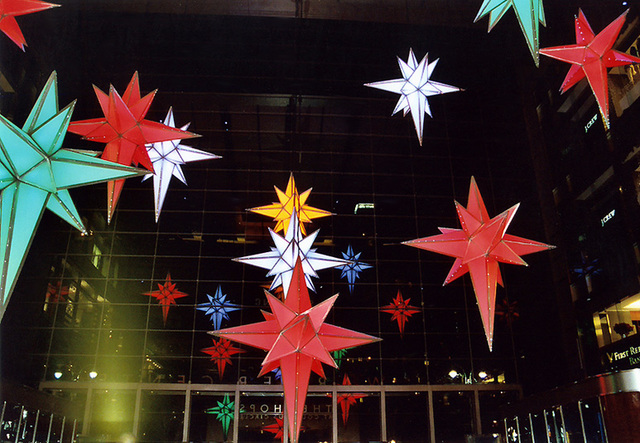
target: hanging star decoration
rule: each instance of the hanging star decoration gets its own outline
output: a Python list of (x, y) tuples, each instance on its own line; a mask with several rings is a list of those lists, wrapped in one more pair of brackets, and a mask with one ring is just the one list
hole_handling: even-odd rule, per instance
[(361, 253), (354, 253), (352, 246), (348, 244), (347, 252), (342, 252), (343, 258), (349, 261), (349, 263), (337, 268), (342, 270), (341, 278), (347, 277), (349, 291), (352, 295), (354, 288), (356, 279), (358, 279), (360, 274), (363, 270), (371, 268), (372, 266), (360, 261), (359, 260)]
[(463, 229), (439, 228), (441, 234), (405, 242), (406, 245), (447, 255), (456, 259), (444, 283), (447, 284), (465, 274), (470, 273), (489, 348), (492, 349), (497, 284), (504, 286), (498, 262), (522, 265), (528, 265), (520, 256), (554, 248), (554, 246), (506, 234), (508, 228), (519, 206), (517, 204), (493, 218), (489, 218), (485, 205), (474, 178), (472, 176), (469, 190), (468, 205), (466, 209), (456, 201), (455, 206)]
[[(225, 394), (222, 402), (217, 400), (217, 405), (211, 408), (205, 410), (205, 413), (215, 415), (217, 420), (221, 422), (223, 429), (224, 435), (224, 439), (227, 439), (228, 432), (230, 424), (233, 419), (234, 415), (235, 402), (230, 400), (229, 394)], [(240, 407), (240, 412), (243, 413), (244, 409)]]
[(276, 423), (269, 424), (261, 427), (262, 430), (270, 433), (274, 434), (274, 440), (278, 440), (282, 441), (284, 434), (284, 420), (280, 418), (276, 417), (274, 418)]
[(423, 141), (424, 114), (428, 114), (432, 118), (428, 97), (453, 92), (463, 91), (463, 89), (429, 80), (439, 60), (439, 58), (429, 64), (427, 53), (419, 64), (411, 48), (406, 63), (398, 57), (398, 62), (403, 78), (364, 84), (366, 86), (396, 93), (401, 95), (392, 114), (392, 116), (402, 110), (405, 116), (411, 112), (416, 132), (421, 146)]
[[(358, 400), (364, 398), (368, 396), (367, 394), (347, 392), (338, 395), (337, 402), (341, 409), (342, 414), (343, 424), (346, 426), (349, 416), (350, 408), (356, 404)], [(343, 380), (343, 386), (351, 385), (351, 382), (348, 376), (345, 373)]]
[(576, 44), (540, 49), (540, 53), (549, 57), (572, 64), (560, 89), (563, 93), (586, 77), (594, 94), (606, 128), (609, 128), (609, 102), (607, 68), (628, 65), (632, 63), (640, 63), (640, 58), (611, 49), (615, 43), (625, 21), (628, 10), (621, 15), (597, 35), (595, 35), (581, 9), (580, 9), (575, 21)]
[(214, 337), (212, 347), (202, 349), (201, 351), (211, 356), (211, 361), (215, 361), (217, 366), (220, 379), (222, 380), (224, 373), (227, 364), (232, 365), (231, 358), (234, 355), (245, 352), (244, 350), (234, 347), (230, 341), (224, 338), (217, 340)]
[(265, 291), (272, 313), (262, 311), (266, 321), (210, 332), (211, 334), (269, 351), (262, 364), (261, 376), (278, 367), (282, 370), (282, 379), (289, 430), (289, 434), (293, 443), (298, 441), (311, 370), (324, 379), (325, 377), (321, 362), (336, 368), (336, 364), (330, 353), (337, 350), (371, 343), (379, 340), (378, 338), (325, 323), (325, 319), (336, 300), (337, 294), (312, 308), (300, 259), (296, 264), (287, 296), (284, 303)]
[[(147, 113), (157, 91), (153, 91), (141, 98), (138, 76), (136, 71), (122, 96), (111, 85), (108, 95), (94, 85), (94, 90), (105, 118), (99, 118), (72, 122), (69, 126), (69, 132), (82, 135), (84, 139), (106, 144), (101, 158), (125, 165), (141, 165), (150, 171), (154, 171), (154, 166), (147, 152), (146, 144), (197, 137), (196, 134), (163, 124), (145, 119)], [(124, 180), (115, 180), (108, 183), (108, 222), (112, 218), (124, 184)]]
[(345, 357), (348, 351), (348, 349), (342, 349), (332, 352), (332, 354), (333, 358), (336, 363), (337, 367), (340, 368), (344, 357)]
[(266, 277), (274, 277), (270, 290), (282, 285), (285, 295), (289, 293), (289, 287), (296, 262), (300, 259), (307, 285), (312, 291), (316, 290), (310, 277), (318, 277), (316, 271), (350, 264), (345, 260), (318, 253), (312, 246), (319, 232), (319, 229), (306, 237), (302, 236), (300, 224), (297, 220), (297, 212), (294, 210), (290, 217), (289, 227), (284, 238), (269, 228), (269, 232), (275, 244), (269, 252), (237, 258), (233, 260), (269, 270)]
[[(168, 189), (171, 178), (173, 175), (186, 185), (187, 183), (181, 167), (184, 163), (223, 158), (220, 156), (180, 144), (180, 139), (156, 142), (147, 146), (147, 152), (156, 174), (148, 174), (142, 179), (145, 180), (153, 176), (154, 189), (155, 197), (154, 201), (155, 207), (155, 220), (158, 221)], [(176, 128), (172, 108), (170, 108), (163, 123), (169, 127)], [(186, 132), (190, 124), (188, 123), (179, 129)]]
[(62, 145), (75, 104), (71, 103), (62, 110), (58, 109), (57, 76), (53, 71), (21, 130), (0, 114), (0, 245), (0, 262), (2, 266), (0, 277), (0, 321), (3, 315), (45, 207), (81, 231), (87, 232), (67, 189), (125, 177), (141, 175), (142, 171), (95, 158), (95, 156), (69, 149), (63, 149)]
[(324, 217), (332, 215), (330, 212), (309, 206), (306, 202), (312, 190), (312, 187), (299, 195), (293, 174), (291, 173), (285, 192), (281, 191), (278, 187), (274, 186), (279, 202), (264, 206), (247, 209), (249, 211), (270, 217), (272, 217), (277, 223), (273, 231), (278, 232), (282, 230), (287, 233), (293, 211), (298, 214), (298, 220), (302, 234), (306, 235), (305, 223), (310, 223), (312, 219)]
[(404, 334), (404, 328), (406, 323), (412, 315), (421, 312), (418, 308), (410, 305), (410, 298), (404, 300), (400, 290), (398, 290), (397, 295), (393, 300), (391, 304), (385, 306), (380, 309), (381, 312), (392, 314), (391, 321), (397, 321), (401, 336)]
[(58, 280), (57, 282), (53, 283), (49, 282), (47, 285), (47, 289), (45, 295), (45, 303), (57, 303), (66, 301), (65, 296), (68, 296), (69, 292), (69, 286), (62, 286), (62, 281)]
[(518, 301), (509, 302), (506, 297), (496, 304), (496, 316), (501, 320), (505, 321), (508, 326), (512, 325), (514, 320), (520, 317), (518, 309)]
[(513, 9), (521, 29), (525, 37), (528, 47), (536, 65), (539, 66), (539, 24), (546, 26), (545, 14), (542, 0), (484, 0), (484, 1), (474, 21), (474, 23), (489, 14), (489, 19), (488, 32), (490, 32), (497, 23), (511, 7)]
[(172, 282), (170, 273), (168, 273), (164, 284), (158, 284), (158, 290), (149, 292), (143, 294), (157, 299), (162, 307), (163, 317), (163, 321), (166, 326), (169, 309), (171, 305), (176, 305), (176, 299), (188, 296), (188, 294), (181, 292), (176, 289), (176, 284)]
[(578, 277), (586, 279), (591, 276), (596, 275), (600, 275), (603, 271), (599, 264), (599, 258), (591, 259), (586, 253), (581, 253), (581, 264), (572, 266), (572, 270)]
[(0, 30), (6, 34), (12, 41), (24, 51), (26, 45), (26, 41), (16, 20), (14, 17), (33, 13), (60, 6), (60, 5), (37, 0), (0, 0)]
[(196, 305), (196, 309), (205, 312), (205, 315), (209, 315), (215, 330), (220, 329), (223, 320), (229, 320), (229, 313), (240, 309), (238, 305), (226, 300), (227, 295), (222, 293), (222, 290), (219, 284), (213, 297), (207, 294), (208, 302)]

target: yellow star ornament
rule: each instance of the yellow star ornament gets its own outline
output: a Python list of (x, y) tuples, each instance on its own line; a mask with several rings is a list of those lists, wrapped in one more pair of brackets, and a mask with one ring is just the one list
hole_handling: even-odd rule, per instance
[(286, 233), (288, 229), (292, 213), (295, 211), (298, 216), (301, 231), (303, 235), (307, 234), (303, 223), (310, 223), (312, 219), (332, 215), (330, 212), (309, 206), (305, 203), (311, 192), (312, 187), (299, 195), (293, 174), (291, 174), (285, 192), (274, 186), (279, 202), (263, 206), (248, 209), (249, 211), (274, 218), (277, 223), (273, 232), (278, 232), (282, 230)]

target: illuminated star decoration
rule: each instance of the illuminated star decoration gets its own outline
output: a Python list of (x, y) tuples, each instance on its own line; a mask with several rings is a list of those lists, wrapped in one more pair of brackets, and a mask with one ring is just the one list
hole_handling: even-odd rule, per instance
[(398, 61), (403, 78), (364, 84), (367, 86), (396, 93), (401, 95), (392, 114), (394, 115), (402, 110), (404, 114), (411, 113), (420, 145), (422, 145), (424, 120), (425, 113), (432, 117), (427, 97), (452, 92), (463, 91), (460, 88), (429, 80), (439, 60), (437, 59), (429, 64), (427, 53), (419, 64), (411, 48), (406, 63), (398, 57)]
[(595, 35), (581, 9), (580, 10), (575, 20), (576, 44), (540, 49), (540, 53), (549, 57), (573, 64), (572, 65), (559, 90), (563, 93), (586, 77), (595, 96), (606, 128), (609, 128), (609, 102), (607, 68), (626, 65), (633, 63), (640, 63), (640, 58), (629, 55), (612, 49), (624, 23), (628, 10), (621, 15), (597, 35)]
[(0, 30), (6, 34), (10, 39), (24, 51), (26, 45), (26, 41), (15, 18), (14, 17), (42, 11), (51, 8), (56, 7), (60, 5), (37, 0), (0, 0)]
[[(235, 402), (230, 400), (229, 394), (225, 394), (222, 402), (217, 401), (217, 405), (204, 411), (208, 414), (215, 414), (217, 420), (221, 422), (223, 429), (225, 440), (227, 439), (228, 432), (230, 424), (233, 419), (234, 415)], [(242, 407), (240, 412), (244, 412)]]
[[(112, 85), (108, 95), (94, 85), (94, 90), (105, 118), (99, 118), (72, 122), (69, 126), (69, 132), (82, 135), (84, 139), (107, 144), (101, 158), (124, 165), (141, 165), (150, 171), (154, 171), (154, 166), (147, 152), (146, 144), (194, 137), (198, 135), (160, 123), (144, 119), (157, 91), (152, 92), (141, 98), (137, 71), (135, 72), (122, 97), (118, 93)], [(108, 221), (110, 222), (124, 184), (124, 180), (109, 181), (108, 188)]]
[(281, 236), (269, 228), (269, 232), (275, 244), (269, 252), (233, 259), (239, 262), (248, 264), (269, 270), (267, 277), (275, 276), (270, 288), (271, 291), (282, 284), (285, 295), (289, 292), (289, 287), (296, 262), (300, 259), (307, 286), (312, 290), (315, 291), (311, 277), (319, 277), (315, 271), (347, 265), (348, 261), (318, 253), (315, 248), (311, 248), (319, 232), (319, 229), (303, 239), (300, 225), (297, 221), (297, 214), (295, 209), (290, 217), (291, 219), (285, 237)]
[(298, 221), (302, 234), (306, 234), (304, 223), (310, 223), (312, 219), (329, 216), (330, 212), (312, 207), (306, 204), (306, 202), (313, 188), (311, 188), (299, 195), (293, 174), (291, 173), (285, 192), (282, 192), (278, 187), (274, 186), (279, 200), (279, 203), (248, 209), (250, 211), (270, 217), (272, 217), (277, 223), (273, 231), (278, 232), (282, 230), (287, 233), (291, 217), (294, 211), (298, 214)]
[(0, 282), (0, 321), (3, 316), (17, 278), (45, 208), (50, 210), (80, 231), (87, 232), (67, 189), (120, 178), (140, 175), (142, 171), (108, 162), (72, 149), (62, 149), (62, 145), (73, 110), (75, 101), (59, 111), (58, 104), (56, 72), (52, 72), (21, 130), (0, 114), (0, 245), (0, 261), (1, 265)]
[(209, 315), (215, 329), (220, 329), (221, 325), (223, 319), (229, 320), (229, 312), (235, 311), (240, 309), (237, 305), (226, 300), (227, 294), (222, 295), (222, 290), (219, 284), (213, 297), (207, 294), (208, 302), (196, 305), (196, 309), (205, 312), (205, 315)]
[(234, 347), (228, 339), (221, 338), (217, 341), (214, 337), (212, 347), (202, 349), (201, 351), (211, 356), (211, 361), (215, 361), (218, 369), (220, 379), (222, 379), (227, 364), (232, 365), (231, 356), (245, 352), (244, 350)]
[(492, 349), (497, 284), (503, 285), (499, 266), (499, 262), (521, 265), (528, 265), (520, 256), (553, 248), (553, 246), (507, 234), (505, 233), (519, 206), (519, 203), (493, 218), (490, 218), (474, 178), (472, 176), (469, 190), (468, 205), (466, 209), (456, 200), (455, 204), (459, 219), (463, 229), (439, 228), (442, 234), (404, 242), (406, 245), (447, 255), (457, 258), (443, 284), (447, 284), (468, 272), (471, 276), (473, 286), (490, 350)]
[(520, 316), (518, 309), (518, 302), (516, 301), (510, 302), (505, 298), (496, 304), (496, 314), (500, 319), (505, 321), (509, 327), (511, 326), (514, 320)]
[(62, 286), (62, 282), (63, 281), (59, 280), (55, 283), (47, 283), (47, 290), (45, 296), (45, 303), (57, 303), (66, 301), (65, 297), (69, 294), (69, 286)]
[(170, 306), (176, 304), (175, 299), (185, 297), (189, 295), (176, 290), (176, 284), (171, 282), (171, 278), (170, 273), (168, 273), (164, 284), (158, 284), (158, 290), (145, 293), (143, 294), (156, 298), (162, 307), (164, 325), (166, 324), (168, 313)]
[[(367, 397), (367, 394), (355, 393), (350, 392), (346, 393), (339, 394), (337, 398), (337, 402), (341, 409), (342, 413), (343, 424), (346, 426), (347, 420), (348, 422), (350, 408), (356, 404), (359, 399)], [(344, 386), (351, 385), (349, 377), (345, 373), (343, 383)]]
[(343, 359), (347, 353), (348, 349), (339, 349), (341, 350), (333, 351), (332, 355), (336, 363), (338, 368), (340, 368)]
[[(180, 165), (190, 162), (223, 158), (220, 156), (180, 144), (180, 139), (175, 140), (161, 141), (147, 146), (147, 152), (156, 174), (148, 174), (142, 179), (145, 180), (153, 176), (155, 199), (155, 220), (158, 221), (170, 182), (172, 176), (176, 177), (186, 185), (186, 179)], [(172, 109), (170, 108), (163, 123), (169, 127), (176, 128)], [(189, 123), (179, 129), (185, 132), (189, 127)]]
[(275, 418), (276, 423), (269, 424), (261, 427), (262, 430), (274, 434), (274, 440), (282, 440), (284, 435), (284, 420), (276, 417)]
[(489, 18), (488, 32), (490, 32), (497, 23), (510, 8), (513, 8), (515, 14), (521, 29), (524, 35), (531, 54), (535, 62), (536, 66), (539, 66), (539, 24), (546, 25), (544, 9), (542, 0), (484, 0), (484, 1), (474, 21), (476, 22), (488, 14)]
[(337, 350), (366, 344), (379, 340), (378, 338), (325, 323), (325, 319), (337, 298), (337, 294), (312, 308), (300, 261), (297, 261), (289, 290), (284, 303), (268, 293), (266, 294), (272, 313), (262, 311), (266, 321), (210, 332), (211, 334), (269, 351), (262, 364), (261, 376), (280, 366), (282, 373), (282, 379), (289, 430), (289, 434), (293, 443), (298, 440), (311, 371), (325, 378), (321, 362), (336, 368), (336, 364), (330, 353)]
[(403, 335), (405, 324), (412, 315), (420, 312), (420, 309), (410, 305), (410, 298), (404, 300), (400, 290), (398, 290), (397, 295), (393, 300), (391, 304), (385, 306), (380, 309), (381, 312), (392, 314), (391, 321), (397, 321), (401, 336)]
[(372, 266), (358, 260), (362, 252), (356, 254), (353, 250), (351, 245), (348, 245), (347, 253), (342, 252), (343, 258), (350, 262), (338, 268), (342, 270), (341, 278), (344, 278), (346, 276), (348, 282), (349, 292), (353, 293), (355, 282), (355, 280), (359, 278), (359, 274), (365, 269), (371, 268)]

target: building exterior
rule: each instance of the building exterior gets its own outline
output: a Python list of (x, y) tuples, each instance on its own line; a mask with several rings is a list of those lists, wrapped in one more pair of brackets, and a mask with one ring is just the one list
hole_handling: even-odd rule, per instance
[[(636, 149), (639, 135), (631, 123), (637, 113), (635, 73), (623, 71), (629, 81), (612, 88), (616, 113), (609, 133), (591, 119), (596, 108), (586, 87), (561, 99), (547, 92), (561, 82), (561, 68), (547, 64), (537, 72), (514, 21), (501, 33), (468, 24), (444, 4), (433, 3), (442, 19), (412, 19), (390, 4), (360, 16), (346, 5), (299, 2), (237, 12), (186, 2), (183, 10), (163, 2), (142, 7), (70, 2), (24, 21), (23, 29), (30, 43), (26, 53), (1, 40), (2, 114), (21, 126), (51, 70), (57, 70), (61, 105), (77, 100), (73, 121), (102, 115), (90, 84), (106, 91), (111, 83), (121, 93), (136, 70), (143, 91), (159, 90), (146, 118), (159, 121), (171, 106), (178, 126), (191, 122), (190, 130), (203, 136), (183, 142), (223, 158), (183, 165), (188, 187), (173, 178), (159, 220), (155, 223), (152, 181), (127, 180), (113, 219), (107, 224), (105, 185), (76, 189), (72, 194), (89, 232), (83, 235), (49, 212), (44, 215), (1, 326), (2, 377), (8, 385), (23, 384), (49, 395), (26, 403), (23, 394), (3, 389), (3, 438), (19, 441), (273, 441), (282, 415), (282, 389), (275, 373), (257, 378), (265, 352), (243, 346), (221, 367), (203, 350), (213, 345), (211, 320), (198, 307), (219, 291), (240, 308), (228, 313), (222, 328), (256, 322), (267, 305), (263, 290), (272, 283), (265, 270), (237, 263), (232, 259), (270, 250), (274, 220), (245, 210), (277, 201), (274, 185), (283, 191), (292, 175), (300, 192), (313, 187), (307, 204), (333, 213), (306, 226), (308, 234), (320, 229), (312, 248), (338, 258), (351, 247), (370, 268), (362, 270), (352, 289), (339, 269), (318, 270), (313, 305), (339, 292), (330, 323), (380, 337), (383, 341), (337, 354), (338, 368), (326, 368), (326, 378), (312, 377), (301, 441), (463, 441), (468, 436), (507, 439), (515, 419), (499, 409), (527, 395), (610, 370), (634, 368), (637, 362), (615, 357), (634, 343), (635, 333), (616, 336), (615, 323), (635, 323), (634, 311), (626, 309), (637, 292)], [(401, 242), (438, 233), (438, 226), (459, 228), (454, 199), (466, 206), (470, 177), (475, 176), (491, 216), (522, 202), (509, 233), (557, 245), (556, 250), (526, 257), (529, 267), (503, 266), (493, 351), (489, 351), (469, 277), (442, 286), (454, 259), (402, 246)], [(409, 50), (440, 60), (432, 78), (466, 90), (429, 98), (433, 118), (426, 117), (423, 144), (419, 145), (410, 116), (391, 115), (398, 97), (362, 84), (401, 77), (396, 57), (406, 60)], [(402, 332), (383, 309), (399, 293), (417, 309)], [(151, 293), (170, 277), (183, 296), (165, 314)], [(88, 150), (104, 147), (68, 133), (64, 145)], [(549, 10), (549, 19), (575, 13), (566, 6)], [(424, 5), (408, 2), (404, 13), (424, 13)], [(344, 405), (349, 394), (354, 400), (346, 415)], [(633, 30), (621, 42), (630, 49)]]

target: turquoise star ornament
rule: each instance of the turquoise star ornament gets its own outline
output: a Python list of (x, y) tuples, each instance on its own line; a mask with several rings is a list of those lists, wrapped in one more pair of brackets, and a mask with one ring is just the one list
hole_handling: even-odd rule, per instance
[(99, 159), (92, 155), (69, 149), (63, 149), (62, 145), (73, 110), (75, 101), (59, 111), (57, 92), (57, 78), (55, 70), (49, 78), (26, 121), (22, 130), (0, 114), (0, 242), (3, 246), (0, 250), (0, 322), (3, 317), (17, 278), (45, 208), (50, 210), (79, 230), (86, 231), (69, 193), (70, 188), (143, 174), (143, 171)]
[(542, 0), (484, 0), (482, 5), (474, 21), (474, 23), (489, 14), (489, 19), (488, 32), (490, 32), (497, 23), (510, 8), (514, 8), (513, 9), (530, 51), (536, 65), (539, 66), (539, 24), (546, 26), (545, 14)]

